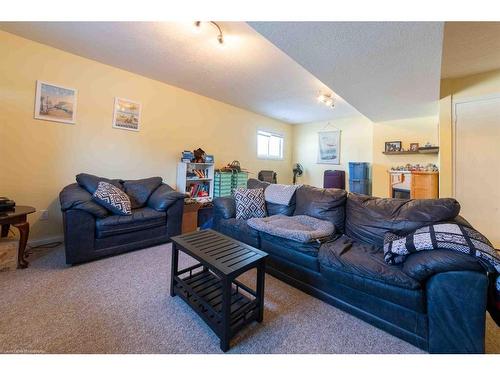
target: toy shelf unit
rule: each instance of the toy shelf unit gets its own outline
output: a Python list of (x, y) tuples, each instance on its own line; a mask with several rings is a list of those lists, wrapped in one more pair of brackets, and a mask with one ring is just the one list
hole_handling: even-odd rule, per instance
[(177, 189), (182, 192), (188, 193), (190, 196), (198, 201), (209, 201), (213, 199), (214, 183), (214, 163), (203, 163), (179, 162), (177, 169)]

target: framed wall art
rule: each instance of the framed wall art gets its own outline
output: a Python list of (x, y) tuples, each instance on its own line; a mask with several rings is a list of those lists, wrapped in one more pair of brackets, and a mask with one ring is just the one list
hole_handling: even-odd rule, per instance
[(72, 88), (65, 87), (58, 85), (45, 82), (38, 80), (36, 86), (35, 109), (34, 118), (37, 119), (71, 124), (75, 124), (76, 120), (77, 94), (77, 90)]
[(139, 131), (140, 126), (141, 114), (141, 103), (130, 100), (116, 97), (114, 103), (113, 121), (112, 126), (119, 129), (135, 131)]
[(317, 163), (324, 164), (340, 164), (340, 130), (336, 130), (332, 131), (324, 131), (318, 132), (318, 159)]

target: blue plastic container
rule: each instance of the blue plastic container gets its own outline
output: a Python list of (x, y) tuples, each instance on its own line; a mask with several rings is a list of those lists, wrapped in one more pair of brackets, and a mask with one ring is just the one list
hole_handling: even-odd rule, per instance
[(351, 179), (349, 182), (349, 188), (350, 192), (355, 193), (367, 195), (370, 195), (370, 180), (366, 179)]
[(349, 179), (352, 180), (361, 180), (368, 179), (369, 177), (369, 163), (367, 162), (349, 162)]

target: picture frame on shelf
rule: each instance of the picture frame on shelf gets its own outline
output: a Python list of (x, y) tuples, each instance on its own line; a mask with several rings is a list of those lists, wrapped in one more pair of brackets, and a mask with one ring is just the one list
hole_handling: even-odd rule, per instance
[(36, 119), (69, 124), (76, 124), (77, 93), (77, 89), (65, 87), (60, 85), (37, 80), (36, 83), (35, 109), (34, 118)]
[(385, 152), (401, 152), (402, 150), (402, 142), (400, 141), (387, 141), (389, 142), (385, 142)]
[(413, 152), (418, 152), (419, 148), (419, 143), (410, 143), (410, 148), (409, 150)]

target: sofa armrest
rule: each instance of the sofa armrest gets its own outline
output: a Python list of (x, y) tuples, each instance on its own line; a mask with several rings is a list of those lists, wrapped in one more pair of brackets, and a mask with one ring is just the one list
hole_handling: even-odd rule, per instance
[(215, 199), (213, 203), (214, 205), (214, 217), (218, 217), (222, 219), (236, 218), (236, 205), (234, 197), (221, 197)]
[(96, 217), (101, 218), (105, 217), (109, 215), (107, 209), (93, 201), (91, 194), (77, 184), (75, 183), (65, 187), (60, 193), (59, 196), (61, 206), (61, 210), (64, 212), (68, 210), (81, 210), (87, 212), (92, 215)]
[(154, 209), (158, 211), (166, 211), (179, 200), (183, 201), (186, 196), (187, 195), (176, 191), (167, 184), (162, 184), (152, 193), (147, 202), (147, 206)]
[(232, 197), (222, 197), (216, 198), (213, 202), (214, 206), (213, 211), (213, 229), (218, 230), (221, 220), (225, 219), (236, 218), (236, 208), (235, 199)]
[(178, 199), (166, 210), (167, 222), (167, 231), (169, 238), (178, 235), (182, 234), (182, 224), (184, 204), (184, 199)]
[(69, 209), (63, 212), (64, 240), (65, 244), (66, 262), (68, 264), (73, 264), (82, 262), (88, 260), (88, 254), (94, 252), (95, 232), (95, 217), (91, 214), (83, 210), (77, 209)]
[(439, 273), (431, 277), (426, 284), (427, 305), (429, 328), (429, 353), (484, 353), (485, 325), (488, 279), (485, 273), (465, 271)]

